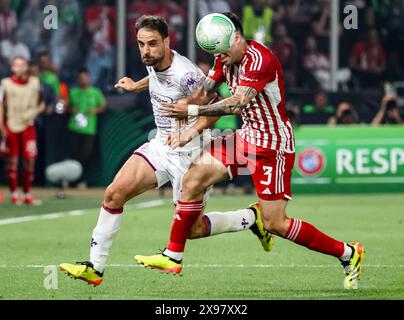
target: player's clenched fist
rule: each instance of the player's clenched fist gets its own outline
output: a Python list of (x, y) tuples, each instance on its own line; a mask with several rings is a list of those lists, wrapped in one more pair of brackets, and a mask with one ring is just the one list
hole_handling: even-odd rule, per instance
[(120, 79), (115, 86), (115, 88), (119, 89), (123, 89), (127, 91), (134, 91), (136, 88), (136, 82), (132, 80), (132, 79), (128, 77), (123, 77), (125, 78)]

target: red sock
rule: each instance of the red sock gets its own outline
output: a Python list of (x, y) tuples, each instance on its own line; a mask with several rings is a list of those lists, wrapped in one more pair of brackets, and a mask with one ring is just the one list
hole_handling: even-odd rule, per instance
[(344, 243), (336, 240), (324, 234), (310, 224), (300, 220), (292, 219), (286, 238), (291, 241), (315, 251), (325, 254), (334, 256), (340, 258), (344, 253)]
[(12, 193), (16, 192), (18, 183), (18, 173), (17, 169), (7, 169), (7, 176), (9, 189), (11, 193)]
[(26, 194), (30, 193), (32, 185), (34, 175), (33, 172), (24, 170), (23, 173), (22, 182), (23, 192)]
[(184, 252), (186, 241), (191, 232), (193, 226), (202, 212), (204, 206), (203, 201), (191, 202), (183, 202), (179, 201), (174, 219), (171, 230), (170, 240), (167, 246), (167, 249), (174, 252)]

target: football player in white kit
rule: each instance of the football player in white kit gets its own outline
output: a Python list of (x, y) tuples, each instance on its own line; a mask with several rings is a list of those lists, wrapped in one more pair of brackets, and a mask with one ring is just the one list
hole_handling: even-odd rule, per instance
[[(119, 171), (111, 185), (107, 188), (97, 224), (93, 232), (89, 261), (72, 264), (65, 263), (60, 265), (60, 269), (73, 278), (82, 280), (95, 286), (101, 284), (108, 254), (120, 228), (125, 202), (151, 189), (160, 187), (170, 181), (173, 187), (173, 199), (175, 204), (179, 200), (183, 177), (193, 161), (199, 156), (204, 146), (209, 144), (211, 140), (209, 128), (216, 122), (217, 118), (207, 117), (190, 117), (185, 121), (179, 122), (175, 119), (164, 116), (160, 110), (162, 103), (173, 103), (193, 93), (204, 81), (205, 77), (201, 70), (185, 57), (170, 49), (170, 43), (167, 24), (163, 18), (155, 16), (143, 16), (137, 20), (137, 38), (142, 60), (146, 67), (149, 74), (146, 78), (136, 82), (126, 76), (117, 83), (116, 87), (132, 92), (140, 92), (149, 89), (157, 130), (157, 136), (149, 142), (140, 147)], [(210, 235), (228, 232), (242, 231), (250, 228), (257, 235), (266, 251), (270, 251), (271, 237), (262, 227), (257, 231), (257, 217), (254, 211), (250, 209), (243, 209), (233, 212), (216, 212), (208, 213), (210, 222)], [(194, 229), (189, 238), (200, 238), (208, 235), (198, 233), (198, 229)]]

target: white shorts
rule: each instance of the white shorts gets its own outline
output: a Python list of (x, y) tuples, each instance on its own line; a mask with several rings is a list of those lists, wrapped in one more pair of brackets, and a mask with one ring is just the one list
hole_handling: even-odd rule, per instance
[[(158, 186), (157, 185), (157, 190), (170, 181), (173, 188), (173, 200), (176, 205), (179, 199), (181, 194), (183, 177), (186, 173), (193, 162), (201, 153), (202, 149), (196, 149), (186, 152), (181, 152), (175, 151), (167, 145), (163, 144), (159, 139), (154, 139), (147, 143), (146, 143), (136, 150), (134, 154), (142, 157), (148, 162), (155, 172)], [(207, 201), (209, 192), (207, 192), (205, 196), (205, 202)]]

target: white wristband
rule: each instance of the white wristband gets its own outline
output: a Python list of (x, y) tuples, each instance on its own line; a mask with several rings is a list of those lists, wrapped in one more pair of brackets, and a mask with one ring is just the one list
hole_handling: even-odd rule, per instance
[(199, 112), (199, 106), (197, 105), (190, 104), (192, 105), (188, 105), (188, 115), (191, 116), (198, 116)]

